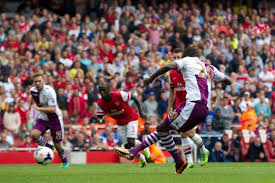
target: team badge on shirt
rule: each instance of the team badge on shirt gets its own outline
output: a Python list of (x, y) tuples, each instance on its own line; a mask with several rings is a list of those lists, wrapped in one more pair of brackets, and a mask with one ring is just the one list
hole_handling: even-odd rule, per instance
[(120, 104), (120, 102), (115, 102), (115, 105), (119, 106)]
[(169, 113), (169, 117), (171, 121), (172, 121), (178, 117), (178, 113), (176, 111), (172, 111), (174, 112)]

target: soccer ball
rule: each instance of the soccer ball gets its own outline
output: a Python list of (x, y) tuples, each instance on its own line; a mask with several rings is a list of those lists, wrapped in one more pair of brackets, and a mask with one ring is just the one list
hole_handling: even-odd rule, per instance
[(35, 150), (34, 154), (34, 158), (37, 163), (41, 165), (46, 165), (50, 163), (54, 158), (54, 156), (53, 152), (50, 148), (46, 147), (39, 147)]

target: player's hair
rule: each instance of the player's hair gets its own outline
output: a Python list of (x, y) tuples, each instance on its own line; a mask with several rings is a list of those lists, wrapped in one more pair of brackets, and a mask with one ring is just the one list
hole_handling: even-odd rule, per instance
[(44, 75), (42, 72), (36, 72), (38, 73), (34, 73), (32, 76), (32, 80), (33, 79), (37, 77), (40, 77), (40, 75), (43, 79)]
[(105, 82), (98, 84), (98, 88), (102, 87), (103, 89), (103, 87), (106, 88), (110, 88), (110, 84), (108, 82)]
[(173, 52), (176, 53), (183, 53), (183, 50), (180, 48), (175, 48)]
[(193, 47), (188, 47), (184, 49), (184, 52), (183, 56), (186, 57), (198, 57), (198, 53), (197, 48)]

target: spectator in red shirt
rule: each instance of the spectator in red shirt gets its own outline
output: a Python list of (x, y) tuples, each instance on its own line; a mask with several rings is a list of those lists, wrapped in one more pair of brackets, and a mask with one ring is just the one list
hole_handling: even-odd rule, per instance
[(274, 90), (271, 94), (270, 102), (271, 104), (271, 110), (273, 115), (275, 115), (275, 92)]
[(73, 92), (73, 94), (68, 104), (68, 111), (71, 117), (72, 116), (73, 116), (77, 118), (82, 116), (85, 111), (85, 103), (83, 99), (79, 95), (79, 89), (75, 89)]
[(21, 125), (26, 125), (27, 123), (27, 115), (28, 111), (29, 110), (25, 109), (24, 104), (25, 104), (24, 100), (20, 99), (18, 105), (18, 107), (16, 109), (17, 112), (19, 113), (21, 121)]

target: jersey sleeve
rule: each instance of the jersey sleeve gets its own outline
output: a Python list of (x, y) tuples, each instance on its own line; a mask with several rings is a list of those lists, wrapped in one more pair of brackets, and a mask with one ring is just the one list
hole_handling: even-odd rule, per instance
[(97, 102), (96, 107), (96, 112), (97, 116), (101, 116), (104, 115), (104, 112), (101, 108)]
[(126, 102), (128, 102), (131, 98), (131, 94), (128, 92), (120, 91), (121, 96), (123, 101)]
[(184, 57), (184, 58), (177, 60), (173, 61), (177, 64), (178, 68), (179, 69), (185, 69), (186, 68), (188, 63), (187, 64), (188, 60), (188, 57)]
[(56, 94), (54, 90), (55, 89), (50, 88), (52, 89), (49, 89), (48, 96), (48, 106), (57, 106), (57, 99)]
[(225, 74), (219, 71), (216, 67), (212, 66), (214, 70), (214, 80), (219, 82), (220, 81), (224, 80), (225, 76)]

